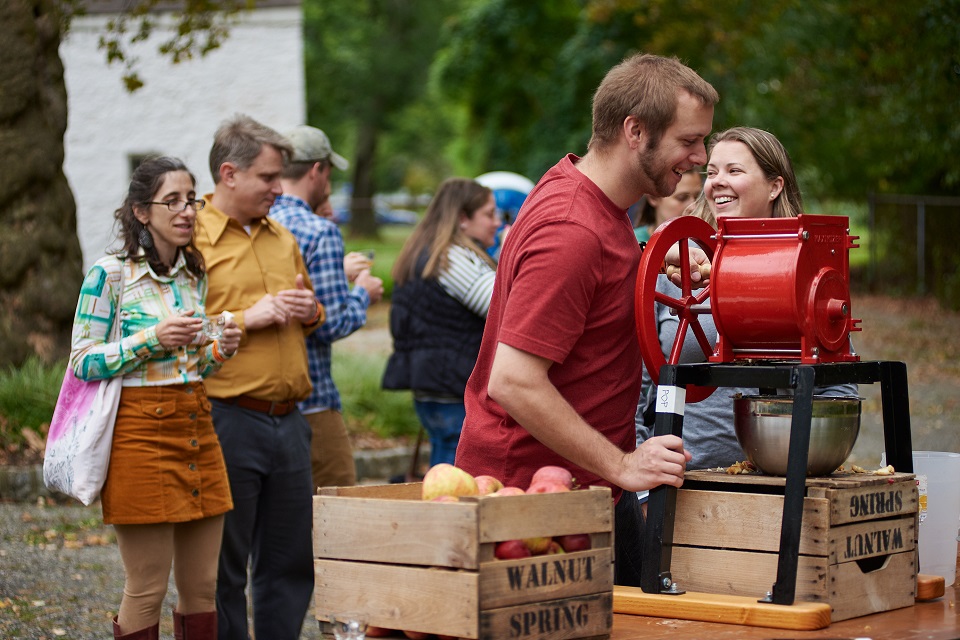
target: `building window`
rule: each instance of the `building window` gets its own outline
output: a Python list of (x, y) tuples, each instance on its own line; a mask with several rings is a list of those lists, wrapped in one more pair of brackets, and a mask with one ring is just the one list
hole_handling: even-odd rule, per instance
[(136, 169), (146, 158), (154, 157), (161, 155), (157, 152), (151, 152), (147, 153), (128, 154), (129, 170), (129, 176), (130, 178)]

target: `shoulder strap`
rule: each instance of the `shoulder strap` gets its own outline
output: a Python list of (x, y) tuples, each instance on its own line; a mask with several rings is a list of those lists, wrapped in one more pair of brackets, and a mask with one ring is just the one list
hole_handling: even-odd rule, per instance
[(126, 267), (125, 258), (117, 257), (120, 268), (118, 282), (116, 289), (117, 294), (114, 307), (115, 309), (114, 321), (111, 327), (111, 334), (109, 340), (111, 342), (118, 341), (121, 337), (121, 329), (120, 314), (125, 282), (125, 273)]

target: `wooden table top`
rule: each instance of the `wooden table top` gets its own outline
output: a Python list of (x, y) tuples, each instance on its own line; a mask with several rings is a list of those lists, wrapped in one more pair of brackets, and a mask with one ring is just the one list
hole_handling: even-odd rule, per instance
[(789, 639), (793, 640), (812, 639), (851, 640), (858, 638), (869, 638), (873, 640), (949, 640), (960, 638), (960, 619), (957, 608), (957, 587), (947, 587), (944, 597), (905, 608), (833, 623), (827, 628), (816, 631), (797, 631), (659, 618), (614, 613), (612, 640), (621, 640), (695, 638), (708, 638), (712, 640), (778, 640)]

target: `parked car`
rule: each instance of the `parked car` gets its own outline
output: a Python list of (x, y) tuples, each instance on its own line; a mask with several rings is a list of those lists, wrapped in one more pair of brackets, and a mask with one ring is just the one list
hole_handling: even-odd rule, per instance
[[(419, 219), (416, 212), (402, 209), (394, 209), (387, 207), (381, 207), (377, 206), (374, 213), (377, 224), (382, 225), (416, 225)], [(351, 212), (349, 208), (345, 207), (335, 207), (334, 210), (333, 220), (338, 224), (348, 224), (351, 219)]]

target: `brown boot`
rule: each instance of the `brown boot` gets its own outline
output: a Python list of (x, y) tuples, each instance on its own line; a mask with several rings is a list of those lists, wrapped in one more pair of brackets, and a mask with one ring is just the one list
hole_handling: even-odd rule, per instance
[(115, 640), (159, 640), (159, 623), (149, 627), (130, 633), (122, 634), (119, 626), (117, 622), (117, 617), (113, 617), (113, 632)]
[(183, 615), (174, 610), (173, 614), (174, 620), (174, 632), (176, 640), (217, 640), (217, 611), (196, 613)]

